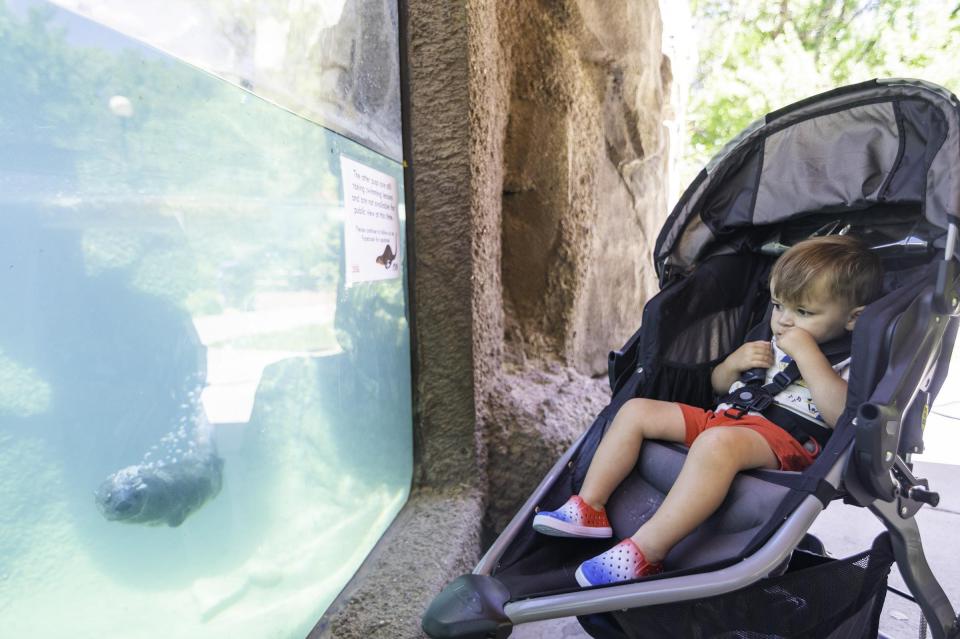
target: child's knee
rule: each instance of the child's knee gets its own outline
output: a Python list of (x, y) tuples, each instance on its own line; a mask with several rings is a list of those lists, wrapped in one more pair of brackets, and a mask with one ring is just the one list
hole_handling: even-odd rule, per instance
[(655, 400), (644, 398), (631, 398), (621, 407), (620, 412), (626, 412), (630, 414), (641, 415), (649, 413), (652, 407), (656, 404)]
[(694, 441), (690, 448), (690, 455), (701, 461), (710, 460), (723, 465), (737, 466), (744, 450), (749, 444), (746, 440), (743, 433), (737, 429), (721, 427), (714, 427), (703, 431)]
[(617, 413), (612, 430), (634, 437), (645, 438), (658, 435), (654, 422), (657, 418), (656, 408), (658, 403), (654, 400), (637, 397), (626, 401)]
[(711, 463), (718, 468), (722, 467), (736, 471), (754, 468), (779, 468), (779, 462), (769, 442), (760, 434), (749, 429), (733, 427), (717, 427), (706, 430), (695, 440), (689, 458), (696, 457), (699, 463)]
[(633, 398), (624, 403), (618, 411), (608, 433), (617, 433), (618, 436), (639, 437), (644, 437), (645, 409), (645, 404), (648, 400), (637, 398)]
[(642, 398), (633, 398), (624, 403), (618, 412), (619, 421), (625, 425), (635, 428), (642, 428), (643, 423), (649, 418), (653, 404), (653, 400)]

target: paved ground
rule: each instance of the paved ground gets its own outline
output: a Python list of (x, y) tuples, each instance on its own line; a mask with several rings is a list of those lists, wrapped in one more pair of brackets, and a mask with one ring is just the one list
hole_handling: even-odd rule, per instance
[[(915, 457), (915, 476), (929, 479), (931, 489), (939, 492), (941, 500), (937, 508), (924, 507), (917, 516), (925, 552), (929, 563), (955, 608), (960, 608), (960, 554), (956, 549), (956, 531), (960, 525), (960, 364), (955, 364), (929, 417), (925, 437), (926, 453)], [(821, 539), (832, 556), (843, 557), (855, 554), (869, 547), (874, 537), (883, 530), (882, 524), (867, 510), (833, 502), (813, 525), (810, 531)], [(919, 637), (920, 610), (915, 604), (892, 593), (888, 593), (880, 622), (881, 635), (893, 639), (911, 639)], [(582, 639), (588, 636), (574, 619), (562, 619), (523, 625), (515, 629), (511, 636), (515, 639)], [(888, 583), (901, 591), (907, 590), (895, 565)], [(955, 352), (955, 360), (960, 363), (960, 352)]]

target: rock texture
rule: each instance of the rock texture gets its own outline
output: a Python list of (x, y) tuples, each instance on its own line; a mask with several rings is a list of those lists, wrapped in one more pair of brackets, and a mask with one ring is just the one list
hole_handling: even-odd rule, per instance
[(669, 64), (660, 52), (660, 15), (655, 2), (572, 0), (561, 2), (516, 2), (500, 4), (501, 50), (510, 70), (509, 110), (503, 150), (501, 297), (504, 316), (503, 363), (494, 392), (482, 399), (478, 413), (490, 443), (488, 523), (494, 531), (502, 529), (555, 460), (590, 423), (609, 398), (605, 382), (588, 379), (606, 373), (607, 353), (624, 342), (638, 327), (643, 304), (656, 288), (650, 257), (657, 232), (666, 210), (667, 137), (662, 123), (670, 79)]
[(509, 25), (510, 37), (504, 39), (507, 57), (513, 62), (509, 118), (503, 160), (506, 166), (503, 203), (503, 283), (510, 349), (535, 358), (554, 357), (588, 375), (603, 374), (611, 341), (625, 340), (635, 329), (643, 302), (655, 288), (650, 267), (652, 244), (666, 208), (663, 181), (667, 165), (666, 134), (662, 124), (665, 92), (669, 94), (669, 66), (661, 56), (659, 14), (655, 2), (604, 2), (583, 0), (547, 3), (518, 1), (501, 6), (502, 23)]
[[(346, 0), (340, 11), (340, 20), (326, 28), (316, 29), (318, 15), (310, 15), (310, 9), (300, 8), (304, 15), (297, 16), (285, 26), (288, 34), (288, 55), (284, 65), (263, 74), (270, 90), (271, 78), (279, 72), (285, 76), (300, 75), (287, 81), (292, 86), (313, 88), (312, 102), (301, 105), (302, 97), (287, 95), (283, 96), (307, 112), (318, 112), (324, 122), (394, 158), (402, 158), (399, 88), (397, 28), (397, 3), (392, 0)], [(313, 7), (313, 11), (324, 13), (324, 9)], [(322, 69), (319, 75), (314, 72), (318, 68)]]
[(420, 629), (420, 618), (432, 599), (451, 578), (470, 571), (475, 562), (479, 547), (479, 530), (475, 523), (482, 514), (482, 501), (477, 493), (462, 494), (454, 497), (445, 492), (425, 489), (414, 495), (339, 599), (330, 608), (308, 637), (338, 639), (394, 639), (425, 636)]
[(590, 424), (609, 399), (609, 390), (605, 379), (585, 377), (572, 368), (553, 363), (536, 369), (505, 371), (500, 377), (489, 401), (488, 435), (490, 443), (487, 469), (489, 497), (485, 521), (489, 530), (496, 532), (502, 530), (561, 455)]
[(607, 350), (623, 343), (637, 328), (643, 304), (655, 288), (649, 254), (665, 212), (667, 149), (662, 123), (670, 79), (669, 64), (660, 52), (660, 17), (656, 0), (471, 0), (461, 3), (407, 2), (414, 204), (413, 293), (418, 453), (414, 492), (409, 505), (348, 589), (323, 618), (310, 637), (420, 637), (419, 618), (439, 588), (478, 560), (481, 519), (490, 534), (502, 529), (559, 456), (589, 424), (610, 397), (604, 377)]

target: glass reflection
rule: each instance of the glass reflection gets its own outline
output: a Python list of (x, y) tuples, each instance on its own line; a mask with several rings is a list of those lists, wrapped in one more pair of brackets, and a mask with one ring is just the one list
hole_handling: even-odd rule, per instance
[(402, 181), (400, 165), (181, 62), (46, 3), (20, 0), (0, 5), (0, 279), (0, 467), (0, 626), (8, 636), (302, 637), (348, 579), (404, 502), (412, 472), (409, 352), (403, 277), (344, 287), (341, 155)]
[(124, 0), (55, 0), (56, 4), (136, 38), (265, 97), (290, 110), (305, 115), (396, 160), (402, 160), (399, 85), (398, 17), (396, 0), (303, 0), (295, 3), (272, 0), (211, 0), (201, 3), (184, 0), (138, 0), (135, 4)]

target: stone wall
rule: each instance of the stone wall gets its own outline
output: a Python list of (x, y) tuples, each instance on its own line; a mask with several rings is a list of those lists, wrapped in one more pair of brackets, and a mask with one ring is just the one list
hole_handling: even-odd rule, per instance
[(662, 123), (670, 81), (669, 62), (661, 55), (659, 10), (656, 2), (573, 0), (562, 2), (516, 0), (500, 4), (501, 50), (510, 72), (509, 109), (502, 160), (505, 169), (501, 201), (486, 204), (502, 209), (502, 298), (504, 317), (503, 360), (496, 393), (481, 400), (488, 411), (478, 413), (489, 443), (487, 524), (494, 532), (502, 529), (556, 459), (589, 424), (609, 396), (604, 377), (609, 349), (620, 346), (637, 329), (643, 304), (656, 287), (650, 259), (657, 231), (666, 211), (667, 138)]
[(503, 203), (503, 283), (510, 347), (535, 358), (553, 357), (589, 376), (604, 373), (610, 342), (625, 339), (635, 330), (640, 306), (654, 288), (649, 267), (653, 240), (666, 205), (662, 182), (667, 166), (666, 136), (662, 125), (665, 89), (669, 91), (669, 65), (661, 58), (659, 13), (655, 2), (603, 2), (592, 0), (539, 3), (519, 0), (501, 5), (501, 14), (511, 33), (504, 43), (513, 73), (504, 159), (506, 167)]
[(669, 64), (660, 52), (660, 21), (657, 0), (470, 0), (460, 3), (408, 0), (409, 52), (414, 210), (413, 294), (418, 460), (413, 494), (409, 504), (348, 588), (319, 623), (311, 637), (418, 637), (421, 613), (444, 584), (478, 560), (482, 519), (489, 534), (501, 529), (555, 461), (607, 401), (606, 351), (623, 343), (638, 326), (642, 305), (655, 288), (649, 254), (665, 212), (667, 141), (661, 124), (670, 82)]

